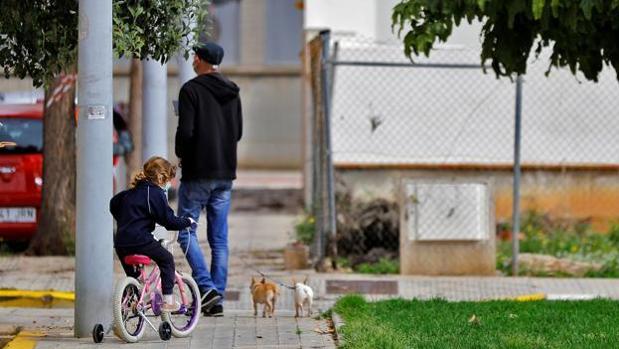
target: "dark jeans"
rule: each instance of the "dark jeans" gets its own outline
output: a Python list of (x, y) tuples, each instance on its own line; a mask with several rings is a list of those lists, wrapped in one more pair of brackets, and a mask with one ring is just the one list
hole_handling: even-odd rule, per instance
[(162, 289), (162, 293), (165, 295), (171, 295), (173, 292), (175, 273), (175, 267), (173, 255), (158, 242), (154, 240), (150, 243), (148, 245), (135, 247), (116, 247), (116, 252), (119, 258), (127, 276), (138, 278), (139, 274), (134, 267), (134, 266), (126, 264), (124, 261), (125, 256), (136, 254), (148, 256), (150, 258), (156, 263), (160, 270)]

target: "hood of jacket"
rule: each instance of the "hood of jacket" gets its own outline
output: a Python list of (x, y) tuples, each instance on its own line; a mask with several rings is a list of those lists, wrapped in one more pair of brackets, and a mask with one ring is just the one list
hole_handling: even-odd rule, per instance
[(200, 75), (193, 79), (194, 82), (208, 89), (215, 98), (221, 105), (233, 99), (238, 97), (240, 89), (236, 84), (229, 80), (219, 73), (209, 73)]

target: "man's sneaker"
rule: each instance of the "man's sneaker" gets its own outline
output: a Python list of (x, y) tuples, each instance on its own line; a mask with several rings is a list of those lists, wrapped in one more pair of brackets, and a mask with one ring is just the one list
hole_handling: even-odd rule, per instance
[(211, 317), (223, 317), (224, 315), (223, 306), (219, 304), (212, 306), (209, 311), (204, 312), (204, 316)]
[(202, 306), (201, 307), (202, 312), (205, 313), (209, 311), (222, 297), (214, 288), (202, 293), (201, 302)]

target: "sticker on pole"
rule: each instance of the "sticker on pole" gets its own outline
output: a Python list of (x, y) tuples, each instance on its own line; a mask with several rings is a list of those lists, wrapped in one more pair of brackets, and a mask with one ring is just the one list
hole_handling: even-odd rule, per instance
[(106, 115), (106, 107), (103, 105), (96, 105), (92, 106), (88, 106), (88, 119), (90, 120), (94, 120), (105, 119)]

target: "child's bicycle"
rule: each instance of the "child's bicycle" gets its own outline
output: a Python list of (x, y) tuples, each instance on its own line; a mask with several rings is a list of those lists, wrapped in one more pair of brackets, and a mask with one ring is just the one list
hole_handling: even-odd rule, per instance
[[(180, 302), (180, 310), (173, 312), (162, 312), (163, 298), (161, 291), (161, 282), (159, 270), (156, 264), (150, 274), (146, 276), (145, 266), (150, 265), (151, 261), (149, 257), (141, 255), (131, 255), (124, 258), (124, 262), (138, 269), (140, 276), (136, 279), (132, 277), (125, 277), (116, 286), (113, 299), (113, 328), (116, 335), (127, 342), (133, 343), (139, 341), (143, 335), (147, 324), (158, 334), (162, 340), (169, 340), (171, 336), (180, 337), (188, 337), (195, 328), (199, 320), (201, 308), (201, 299), (198, 287), (192, 277), (175, 271), (175, 283), (173, 291), (176, 300)], [(93, 338), (96, 343), (102, 342), (105, 332), (102, 324), (96, 324), (93, 330)], [(161, 316), (162, 321), (158, 330), (148, 318)], [(172, 241), (162, 241), (165, 247)]]

